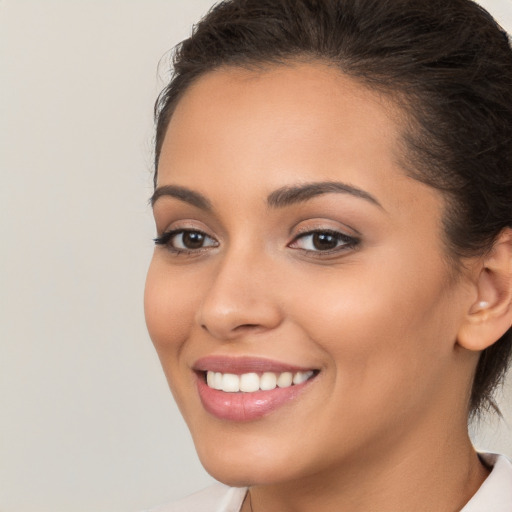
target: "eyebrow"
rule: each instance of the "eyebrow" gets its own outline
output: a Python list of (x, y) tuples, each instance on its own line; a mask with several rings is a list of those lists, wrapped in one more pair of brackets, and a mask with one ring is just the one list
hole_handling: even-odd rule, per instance
[(280, 208), (307, 201), (317, 196), (329, 193), (338, 193), (349, 194), (358, 198), (363, 199), (375, 205), (384, 210), (380, 202), (373, 196), (367, 192), (354, 186), (339, 182), (334, 182), (329, 181), (325, 182), (317, 182), (294, 186), (287, 186), (279, 189), (273, 192), (268, 196), (267, 201), (268, 205), (273, 208)]
[[(367, 192), (354, 186), (339, 182), (320, 182), (308, 183), (303, 185), (287, 186), (280, 188), (271, 193), (267, 198), (267, 204), (272, 208), (281, 208), (307, 201), (320, 195), (331, 193), (340, 193), (349, 194), (358, 198), (363, 199), (375, 205), (384, 210), (380, 202), (373, 196)], [(174, 198), (206, 211), (210, 211), (213, 209), (210, 200), (203, 195), (188, 188), (175, 185), (166, 185), (157, 188), (149, 200), (152, 207), (160, 197), (167, 196)]]
[(173, 185), (166, 185), (157, 188), (149, 200), (152, 207), (160, 197), (169, 196), (206, 211), (212, 211), (212, 204), (206, 197), (199, 193), (184, 187)]

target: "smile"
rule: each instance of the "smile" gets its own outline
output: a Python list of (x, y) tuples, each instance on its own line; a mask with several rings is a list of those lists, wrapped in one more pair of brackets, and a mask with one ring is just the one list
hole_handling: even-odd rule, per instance
[(231, 373), (225, 373), (210, 371), (206, 371), (206, 382), (209, 388), (230, 393), (242, 392), (247, 393), (253, 393), (259, 391), (270, 391), (276, 388), (287, 388), (293, 385), (298, 385), (303, 383), (310, 379), (314, 374), (314, 370), (293, 372), (282, 372), (277, 374), (273, 372), (265, 372), (261, 374), (252, 372), (239, 375)]
[(262, 418), (297, 399), (315, 381), (319, 370), (302, 368), (262, 359), (246, 358), (207, 357), (196, 362), (194, 366), (197, 388), (200, 400), (205, 410), (218, 419), (239, 422), (246, 422)]

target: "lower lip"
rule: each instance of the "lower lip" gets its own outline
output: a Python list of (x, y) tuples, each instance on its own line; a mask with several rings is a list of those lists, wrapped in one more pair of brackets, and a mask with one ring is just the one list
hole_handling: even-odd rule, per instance
[(198, 375), (197, 384), (199, 396), (205, 410), (219, 419), (237, 422), (245, 422), (255, 420), (268, 415), (287, 403), (297, 398), (311, 382), (314, 379), (310, 379), (302, 384), (294, 385), (284, 388), (278, 388), (268, 391), (258, 391), (250, 393), (239, 392), (235, 393), (224, 392), (210, 388), (206, 383), (202, 375)]

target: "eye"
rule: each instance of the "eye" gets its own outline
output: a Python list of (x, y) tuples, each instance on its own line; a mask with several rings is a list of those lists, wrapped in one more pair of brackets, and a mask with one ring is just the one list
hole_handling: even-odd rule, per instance
[(332, 252), (338, 250), (346, 249), (354, 247), (359, 243), (359, 240), (355, 238), (339, 232), (328, 230), (319, 230), (306, 233), (299, 236), (289, 245), (290, 247), (315, 252)]
[(177, 253), (184, 252), (194, 252), (209, 247), (218, 247), (218, 242), (203, 232), (196, 230), (190, 230), (180, 229), (178, 230), (172, 230), (163, 234), (163, 235), (154, 239), (155, 245), (166, 245), (171, 250)]

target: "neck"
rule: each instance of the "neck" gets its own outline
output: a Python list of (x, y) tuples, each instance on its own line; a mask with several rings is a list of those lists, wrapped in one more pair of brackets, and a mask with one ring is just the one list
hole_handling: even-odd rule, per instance
[(259, 512), (271, 510), (302, 512), (366, 512), (370, 510), (389, 512), (414, 510), (418, 512), (453, 512), (461, 510), (474, 494), (488, 475), (488, 471), (480, 462), (472, 446), (464, 423), (457, 434), (446, 435), (447, 429), (441, 430), (441, 435), (435, 435), (434, 431), (423, 430), (421, 438), (413, 434), (377, 454), (374, 449), (360, 450), (352, 459), (344, 462), (343, 468), (330, 468), (318, 474), (296, 481), (278, 484), (252, 487), (243, 508), (242, 512)]

